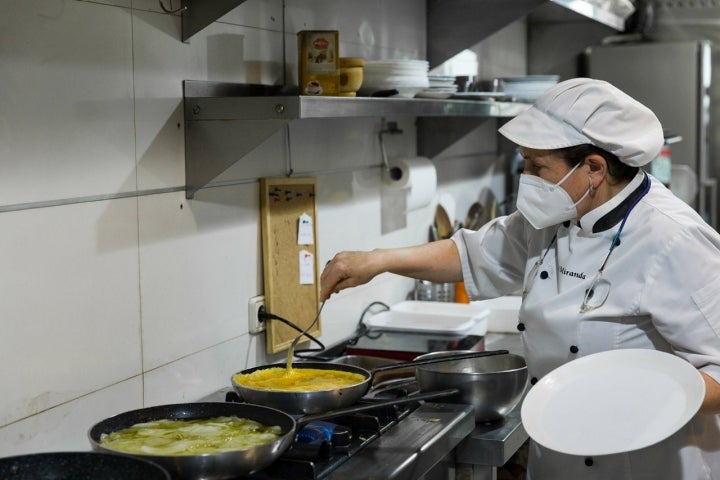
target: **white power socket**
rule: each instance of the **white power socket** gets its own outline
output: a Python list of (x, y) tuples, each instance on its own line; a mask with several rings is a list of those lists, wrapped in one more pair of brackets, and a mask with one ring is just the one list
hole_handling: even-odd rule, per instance
[(260, 309), (264, 306), (264, 295), (261, 295), (250, 298), (248, 304), (248, 328), (250, 334), (258, 334), (266, 330), (265, 323), (258, 320), (258, 313)]

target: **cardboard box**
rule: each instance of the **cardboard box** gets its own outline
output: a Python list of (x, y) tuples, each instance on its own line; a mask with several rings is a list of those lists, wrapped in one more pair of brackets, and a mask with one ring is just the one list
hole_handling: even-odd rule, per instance
[(302, 31), (298, 33), (299, 83), (301, 94), (306, 95), (317, 95), (332, 96), (340, 94), (339, 49), (339, 35), (337, 30), (325, 30), (321, 31)]

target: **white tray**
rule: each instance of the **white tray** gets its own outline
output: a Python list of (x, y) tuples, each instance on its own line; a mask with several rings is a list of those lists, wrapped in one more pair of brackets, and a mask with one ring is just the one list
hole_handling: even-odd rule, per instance
[(364, 321), (370, 327), (386, 330), (399, 331), (431, 332), (444, 333), (465, 333), (471, 331), (475, 334), (484, 335), (487, 330), (487, 317), (490, 311), (483, 306), (457, 303), (425, 301), (408, 301), (393, 305), (389, 311), (381, 312)]

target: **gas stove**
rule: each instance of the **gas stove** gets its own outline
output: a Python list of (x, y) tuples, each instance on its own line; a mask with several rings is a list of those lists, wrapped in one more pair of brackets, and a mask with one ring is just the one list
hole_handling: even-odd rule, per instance
[[(375, 479), (398, 480), (432, 480), (449, 478), (448, 468), (454, 469), (456, 478), (496, 478), (496, 472), (528, 438), (522, 426), (518, 407), (503, 421), (491, 424), (475, 424), (473, 408), (467, 405), (440, 402), (415, 402), (331, 419), (328, 425), (311, 425), (310, 431), (298, 432), (295, 444), (268, 468), (237, 480), (278, 480), (295, 479), (364, 480)], [(371, 335), (340, 342), (307, 359), (355, 365), (371, 371), (379, 366), (398, 361), (411, 360), (414, 356), (436, 350), (485, 350), (485, 336), (467, 335), (455, 336), (370, 331)], [(398, 376), (384, 372), (375, 376), (376, 382), (362, 400), (367, 402), (385, 400), (411, 395), (419, 391), (412, 373)], [(237, 402), (241, 400), (230, 386), (212, 393), (199, 401)], [(507, 348), (502, 342), (495, 342), (493, 348)]]
[[(326, 422), (311, 422), (299, 431), (292, 446), (273, 464), (259, 472), (237, 478), (237, 480), (327, 479), (332, 480), (375, 479), (418, 479), (450, 453), (475, 427), (472, 406), (424, 402), (413, 402), (335, 418)], [(239, 402), (241, 398), (230, 388), (224, 388), (200, 400), (207, 402)], [(394, 393), (386, 391), (382, 396), (386, 398)]]

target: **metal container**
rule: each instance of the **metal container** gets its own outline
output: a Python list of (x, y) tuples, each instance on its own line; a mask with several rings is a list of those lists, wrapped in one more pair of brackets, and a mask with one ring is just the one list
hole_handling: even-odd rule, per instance
[(416, 280), (413, 295), (413, 300), (426, 301), (449, 302), (454, 302), (455, 292), (455, 283), (438, 283), (422, 280)]
[[(474, 406), (476, 422), (490, 422), (500, 420), (519, 403), (526, 389), (528, 374), (525, 359), (521, 356), (513, 354), (506, 354), (443, 362), (416, 367), (416, 378), (422, 392), (453, 388), (459, 389), (460, 393), (442, 400), (445, 402), (469, 404)], [(435, 358), (461, 353), (457, 351), (441, 351), (418, 356), (416, 360)]]

